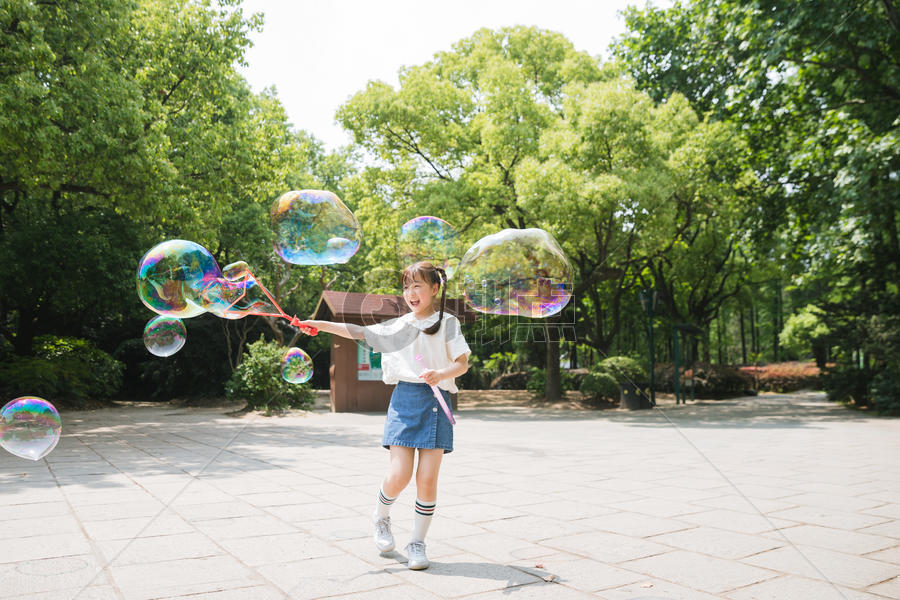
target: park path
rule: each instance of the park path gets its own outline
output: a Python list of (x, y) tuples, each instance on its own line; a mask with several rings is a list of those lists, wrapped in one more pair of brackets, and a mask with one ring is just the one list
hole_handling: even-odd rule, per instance
[(173, 598), (215, 600), (343, 597), (373, 599), (599, 598), (609, 600), (875, 600), (900, 597), (900, 419), (879, 419), (829, 403), (818, 393), (762, 396), (638, 411), (590, 411), (478, 402), (462, 393), (454, 451), (444, 459), (436, 515), (427, 540), (432, 567), (419, 573), (406, 570), (402, 551), (412, 526), (414, 487), (403, 492), (392, 513), (399, 551), (381, 557), (370, 540), (369, 519), (388, 454), (379, 447), (383, 415), (314, 412), (272, 417), (227, 414), (224, 409), (191, 409), (144, 405), (63, 414), (64, 435), (56, 450), (36, 464), (0, 451), (0, 598), (31, 600), (92, 600)]

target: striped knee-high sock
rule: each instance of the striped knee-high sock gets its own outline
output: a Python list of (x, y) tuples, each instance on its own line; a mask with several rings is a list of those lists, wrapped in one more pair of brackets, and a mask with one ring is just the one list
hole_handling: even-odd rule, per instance
[(379, 491), (378, 501), (376, 504), (376, 510), (375, 512), (378, 519), (388, 517), (391, 506), (396, 501), (397, 497), (388, 497), (385, 493), (382, 486)]
[(415, 505), (415, 515), (414, 526), (412, 536), (412, 541), (424, 541), (433, 516), (436, 503), (423, 501), (417, 498)]

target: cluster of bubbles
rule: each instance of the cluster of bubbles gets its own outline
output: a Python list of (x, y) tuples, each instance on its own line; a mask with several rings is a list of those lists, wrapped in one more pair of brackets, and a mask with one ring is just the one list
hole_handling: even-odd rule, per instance
[(0, 446), (17, 457), (38, 461), (52, 451), (59, 441), (61, 432), (61, 421), (58, 413), (53, 405), (43, 399), (32, 396), (23, 396), (10, 401), (0, 411)]
[[(542, 229), (507, 229), (482, 238), (462, 254), (458, 233), (447, 221), (433, 216), (419, 216), (404, 223), (397, 237), (397, 249), (404, 264), (427, 260), (459, 281), (465, 301), (477, 312), (543, 318), (560, 312), (571, 297), (573, 270), (559, 244)], [(156, 356), (171, 356), (184, 346), (187, 332), (181, 320), (209, 312), (225, 319), (238, 319), (251, 314), (289, 318), (253, 274), (246, 262), (235, 262), (221, 270), (210, 252), (200, 245), (186, 240), (168, 240), (153, 247), (140, 261), (137, 276), (137, 291), (143, 303), (158, 315), (148, 323), (143, 334), (146, 348)], [(335, 194), (321, 190), (301, 190), (284, 193), (274, 202), (270, 210), (275, 252), (287, 263), (302, 265), (346, 264), (361, 245), (360, 226), (355, 216)], [(300, 348), (290, 348), (282, 359), (282, 377), (292, 383), (306, 382), (312, 375), (312, 360)]]
[(552, 235), (541, 229), (506, 229), (483, 238), (470, 247), (461, 260), (458, 272), (466, 301), (478, 312), (501, 315), (514, 315), (535, 318), (543, 318), (559, 313), (571, 298), (573, 270), (563, 251)]

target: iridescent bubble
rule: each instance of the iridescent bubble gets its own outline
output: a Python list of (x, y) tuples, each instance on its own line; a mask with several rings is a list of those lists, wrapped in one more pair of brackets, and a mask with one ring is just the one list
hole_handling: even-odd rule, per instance
[(483, 238), (470, 247), (463, 257), (458, 270), (464, 296), (469, 304), (478, 312), (502, 315), (514, 315), (536, 318), (546, 317), (560, 312), (570, 299), (574, 272), (564, 253), (554, 238), (543, 229), (506, 229)]
[(272, 224), (275, 234), (274, 249), (281, 258), (292, 264), (315, 265), (345, 263), (358, 251), (361, 241), (360, 226), (355, 216), (333, 192), (318, 190), (288, 191), (274, 202), (270, 212)]
[(451, 225), (442, 219), (431, 216), (420, 216), (406, 222), (401, 228), (398, 238), (398, 248), (403, 265), (411, 264), (420, 261), (427, 261), (438, 267), (443, 267), (450, 278), (458, 267), (461, 250), (457, 233)]
[(186, 341), (186, 329), (181, 319), (160, 315), (148, 321), (143, 334), (143, 341), (148, 351), (156, 356), (167, 357), (177, 353), (184, 345)]
[(295, 347), (290, 347), (283, 356), (281, 363), (282, 367), (281, 371), (283, 379), (289, 383), (305, 383), (313, 376), (313, 366), (312, 361), (306, 352), (299, 348)]
[(222, 277), (221, 272), (214, 258), (205, 248), (193, 242), (184, 240), (168, 240), (153, 247), (140, 261), (137, 273), (137, 289), (139, 297), (146, 306), (158, 314), (180, 318), (189, 318), (203, 313), (204, 309), (200, 300), (200, 292), (211, 281)]
[(38, 397), (24, 396), (15, 399), (6, 404), (0, 411), (0, 446), (16, 456), (36, 461), (50, 453), (59, 442), (61, 431), (61, 421), (58, 413), (52, 404)]

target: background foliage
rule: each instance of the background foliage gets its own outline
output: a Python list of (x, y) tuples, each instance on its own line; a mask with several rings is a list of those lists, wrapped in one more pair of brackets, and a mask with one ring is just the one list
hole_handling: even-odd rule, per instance
[[(134, 268), (144, 251), (163, 239), (188, 238), (209, 247), (220, 264), (245, 259), (290, 314), (309, 315), (323, 289), (395, 293), (399, 289), (396, 232), (411, 217), (432, 213), (456, 224), (465, 246), (504, 227), (540, 227), (554, 234), (575, 266), (574, 300), (559, 317), (525, 327), (526, 334), (485, 335), (510, 324), (488, 315), (466, 331), (476, 354), (462, 384), (488, 385), (494, 378), (517, 374), (548, 399), (584, 385), (601, 396), (617, 377), (602, 361), (615, 356), (634, 357), (642, 370), (648, 363), (647, 316), (637, 298), (643, 288), (657, 289), (655, 352), (659, 364), (674, 361), (673, 327), (690, 324), (701, 333), (682, 340), (681, 362), (738, 387), (741, 377), (713, 367), (815, 359), (832, 398), (896, 413), (900, 331), (898, 213), (900, 209), (900, 18), (892, 0), (795, 3), (693, 0), (625, 11), (626, 33), (613, 45), (608, 63), (577, 50), (563, 35), (527, 26), (475, 32), (422, 64), (403, 68), (397, 88), (374, 80), (337, 108), (336, 117), (353, 136), (353, 146), (328, 153), (313, 136), (290, 125), (274, 90), (255, 94), (235, 71), (261, 18), (243, 13), (238, 0), (65, 0), (53, 3), (11, 0), (0, 5), (0, 374), (0, 388), (62, 397), (218, 395), (247, 358), (248, 341), (262, 335), (282, 347), (297, 342), (296, 332), (274, 319), (218, 320), (208, 316), (188, 320), (188, 346), (164, 361), (144, 353), (139, 337), (149, 315), (134, 294)], [(364, 247), (347, 265), (290, 267), (273, 255), (267, 209), (284, 190), (304, 188), (331, 189), (356, 213), (363, 229)], [(72, 379), (72, 361), (109, 357), (107, 382)], [(314, 387), (327, 387), (328, 339), (302, 339), (317, 365)], [(46, 339), (65, 340), (72, 351), (48, 354)], [(590, 369), (576, 383), (563, 367)], [(560, 343), (558, 324), (572, 331)]]

